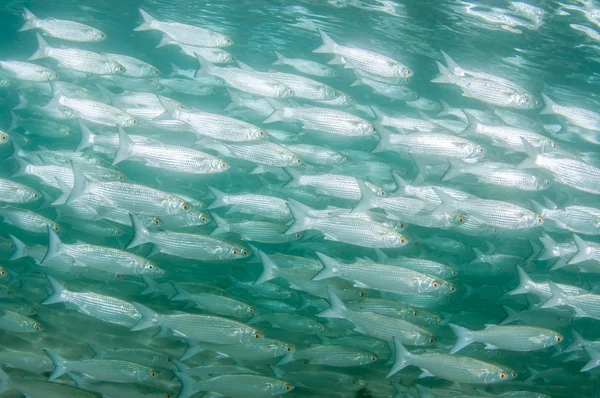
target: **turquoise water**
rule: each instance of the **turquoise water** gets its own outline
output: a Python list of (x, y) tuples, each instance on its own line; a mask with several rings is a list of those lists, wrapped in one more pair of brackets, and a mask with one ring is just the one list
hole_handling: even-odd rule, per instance
[[(47, 54), (29, 62), (49, 68), (56, 76), (20, 75), (26, 66), (0, 65), (1, 182), (0, 345), (0, 396), (96, 396), (115, 397), (262, 396), (417, 397), (458, 396), (546, 397), (597, 397), (600, 242), (600, 119), (597, 90), (600, 30), (600, 6), (592, 2), (508, 2), (327, 1), (119, 2), (3, 2), (0, 6), (0, 60), (28, 61), (39, 47), (41, 28), (22, 31), (24, 6), (38, 17), (80, 22), (106, 34), (104, 41), (83, 40), (72, 30), (61, 35), (49, 27), (41, 38), (52, 48), (90, 50), (104, 68), (116, 58), (103, 53), (127, 55), (151, 65), (137, 77), (133, 67), (114, 72), (92, 70), (82, 55)], [(277, 54), (318, 64), (335, 75), (313, 74), (306, 64), (276, 65)], [(138, 29), (143, 20), (139, 8), (162, 22), (179, 22), (177, 31), (166, 28)], [(178, 50), (205, 34), (189, 26), (218, 31), (203, 48)], [(215, 66), (193, 54), (204, 50), (232, 58)], [(174, 42), (158, 49), (162, 30)], [(227, 77), (232, 70), (243, 82)]]

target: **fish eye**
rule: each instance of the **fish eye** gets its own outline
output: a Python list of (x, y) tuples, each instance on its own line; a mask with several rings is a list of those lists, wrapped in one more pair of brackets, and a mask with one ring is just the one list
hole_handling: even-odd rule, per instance
[(227, 38), (225, 39), (225, 43), (230, 44), (232, 43), (231, 39)]
[(379, 194), (381, 197), (385, 197), (387, 196), (387, 192), (385, 190), (381, 190), (380, 189)]
[(290, 352), (294, 349), (290, 346), (286, 345), (285, 350), (288, 352)]
[(181, 209), (185, 211), (188, 211), (190, 207), (189, 206), (187, 203), (184, 203), (181, 205)]
[(356, 384), (358, 382), (355, 380), (351, 380), (352, 385), (353, 384)]
[(119, 274), (115, 274), (115, 278), (120, 279), (121, 277), (121, 275)]
[(248, 307), (248, 312), (253, 313), (254, 311), (253, 307)]
[(161, 224), (161, 220), (158, 218), (153, 218), (152, 222), (156, 225), (160, 225)]
[(10, 244), (9, 242), (9, 247), (12, 248), (14, 248), (14, 244), (11, 242)]
[(432, 337), (428, 339), (428, 343), (430, 344), (434, 344), (435, 343), (435, 339)]
[(555, 336), (555, 339), (557, 343), (560, 343), (563, 339), (564, 338), (560, 335), (556, 335), (558, 336)]
[(530, 99), (526, 97), (525, 100), (526, 103), (529, 103), (530, 101)]
[(438, 283), (440, 282), (434, 281), (432, 284), (432, 285), (434, 288), (438, 288), (440, 284)]
[(172, 398), (171, 394), (165, 394), (165, 398)]
[(455, 292), (456, 291), (456, 287), (454, 286), (450, 286), (449, 290), (452, 292)]
[(221, 166), (222, 169), (224, 169), (228, 167), (227, 163), (225, 162), (221, 162), (220, 166)]
[(400, 242), (401, 244), (405, 244), (407, 242), (406, 238), (402, 237), (401, 239), (400, 237)]
[(29, 308), (29, 313), (34, 314), (35, 314), (35, 309), (33, 308)]
[(325, 332), (328, 330), (326, 327), (322, 327), (322, 331)]
[(511, 371), (511, 375), (514, 379), (517, 375), (517, 373), (513, 371)]
[(359, 293), (360, 298), (361, 297), (363, 297), (367, 296), (367, 292), (363, 290), (362, 289)]
[(465, 217), (461, 215), (459, 216), (458, 216), (456, 220), (457, 220), (457, 222), (461, 223), (461, 224), (465, 222)]
[(39, 331), (40, 330), (42, 329), (40, 325), (36, 324), (34, 324), (34, 328)]
[(0, 275), (5, 275), (6, 273), (7, 272), (3, 269), (0, 270)]
[(535, 101), (536, 106), (539, 106), (540, 105), (540, 101), (538, 100)]
[(133, 125), (137, 125), (138, 123), (138, 119), (134, 118), (131, 118), (131, 122)]
[(122, 181), (125, 179), (124, 175), (120, 174), (119, 173), (118, 178), (121, 182)]
[(536, 220), (537, 224), (542, 224), (543, 222), (544, 221), (542, 216), (538, 216)]
[(302, 235), (300, 233), (296, 233), (295, 236), (296, 238), (300, 238)]
[(377, 356), (376, 355), (372, 355), (370, 359), (373, 361), (376, 361), (377, 360)]
[(238, 255), (239, 251), (236, 249), (232, 249), (232, 251), (231, 251), (233, 255)]
[(299, 164), (303, 163), (301, 162), (303, 161), (299, 158), (295, 158), (294, 161), (294, 163)]
[(8, 295), (12, 295), (13, 294), (12, 290), (6, 290), (6, 294)]
[(7, 135), (3, 134), (0, 136), (0, 140), (3, 141), (7, 141), (8, 137)]
[(33, 197), (36, 199), (39, 198), (39, 194), (37, 193), (33, 193)]
[(284, 388), (286, 389), (284, 390), (290, 391), (292, 388), (292, 386), (288, 384), (286, 384)]
[(150, 264), (145, 267), (149, 270), (153, 270), (154, 268), (155, 267), (151, 264)]
[(158, 69), (154, 68), (152, 71), (153, 74), (157, 76), (161, 73), (160, 72)]
[(202, 222), (206, 222), (207, 221), (207, 217), (203, 215), (200, 217), (200, 219)]
[(106, 38), (106, 35), (104, 33), (100, 32), (99, 37), (102, 39)]
[(261, 334), (257, 332), (258, 333), (254, 333), (253, 336), (255, 339), (260, 339), (262, 335)]
[(265, 135), (265, 131), (262, 129), (261, 128), (258, 132), (259, 136), (263, 137)]
[(157, 376), (157, 372), (153, 371), (151, 373), (150, 371), (150, 375), (153, 377), (156, 377)]
[(507, 376), (508, 375), (504, 372), (500, 372), (499, 375), (499, 376), (501, 379), (505, 379)]
[(551, 146), (552, 148), (556, 148), (556, 143), (555, 142), (551, 142)]
[(53, 224), (52, 227), (53, 230), (55, 231), (59, 231), (60, 229), (60, 228), (57, 224)]
[(241, 252), (242, 255), (244, 256), (248, 255), (248, 251), (246, 249), (242, 249)]
[(417, 311), (413, 311), (412, 314), (414, 316), (418, 316), (418, 312)]

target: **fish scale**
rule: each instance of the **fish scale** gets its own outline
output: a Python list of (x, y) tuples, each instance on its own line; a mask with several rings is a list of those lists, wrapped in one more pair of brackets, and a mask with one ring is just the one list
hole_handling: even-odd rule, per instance
[(95, 101), (83, 99), (72, 99), (61, 95), (58, 100), (59, 104), (72, 110), (76, 116), (90, 122), (110, 126), (132, 126), (138, 123), (136, 119), (119, 109), (103, 103)]
[(351, 114), (333, 109), (310, 107), (302, 107), (298, 108), (287, 108), (282, 111), (289, 113), (289, 117), (303, 124), (304, 129), (323, 131), (323, 132), (345, 136), (365, 136), (374, 134), (375, 131), (371, 123), (361, 118)]

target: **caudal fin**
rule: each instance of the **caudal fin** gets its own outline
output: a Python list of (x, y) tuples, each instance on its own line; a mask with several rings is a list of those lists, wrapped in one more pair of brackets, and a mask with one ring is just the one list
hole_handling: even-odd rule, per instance
[(506, 293), (508, 295), (512, 295), (525, 294), (529, 292), (532, 281), (526, 272), (520, 266), (516, 266), (517, 270), (519, 279), (519, 283), (516, 288)]
[[(557, 257), (556, 252), (558, 246), (556, 242), (549, 235), (542, 231), (541, 235), (540, 240), (543, 246), (544, 250), (538, 257), (538, 260), (542, 261)], [(537, 210), (534, 205), (534, 210), (540, 214)]]
[(450, 351), (450, 354), (453, 354), (457, 352), (474, 342), (473, 337), (473, 331), (463, 327), (453, 324), (448, 324), (458, 339)]
[(323, 265), (323, 268), (314, 276), (313, 276), (312, 280), (318, 280), (327, 279), (339, 275), (339, 269), (341, 264), (336, 260), (321, 253), (317, 252), (315, 253)]
[(263, 271), (259, 277), (253, 284), (259, 284), (273, 279), (277, 277), (278, 266), (270, 257), (263, 252), (257, 249), (257, 253), (263, 265)]
[(319, 30), (323, 44), (319, 47), (312, 52), (316, 53), (334, 53), (337, 48), (337, 44), (331, 38), (331, 37), (321, 30)]
[(200, 391), (196, 386), (197, 382), (189, 376), (183, 373), (174, 371), (173, 372), (181, 384), (181, 388), (177, 397), (180, 398), (188, 398)]
[(592, 347), (586, 346), (584, 348), (586, 352), (590, 357), (590, 359), (584, 366), (580, 371), (581, 372), (585, 372), (597, 367), (600, 366), (600, 351)]
[(127, 159), (132, 156), (135, 145), (121, 126), (118, 126), (119, 147), (113, 159), (112, 164), (113, 166)]
[(332, 289), (328, 287), (327, 289), (328, 297), (330, 308), (316, 314), (316, 316), (320, 317), (329, 318), (335, 318), (344, 319), (347, 309), (340, 298), (338, 297)]
[(456, 199), (437, 188), (433, 187), (432, 189), (438, 197), (441, 202), (441, 204), (437, 206), (434, 210), (435, 213), (441, 214), (448, 213), (452, 213), (458, 209), (458, 202)]
[(212, 217), (216, 225), (216, 228), (209, 234), (211, 235), (215, 235), (224, 234), (230, 232), (230, 226), (228, 222), (224, 219), (213, 213)]
[(573, 239), (577, 247), (577, 251), (573, 257), (568, 261), (568, 265), (580, 263), (586, 261), (590, 259), (588, 253), (590, 246), (590, 244), (582, 239), (577, 235), (573, 233)]
[(379, 136), (379, 140), (377, 144), (370, 152), (373, 153), (378, 153), (392, 150), (391, 149), (391, 138), (394, 134), (392, 131), (384, 127), (380, 124), (374, 123), (374, 125)]
[(64, 294), (66, 291), (65, 287), (49, 275), (46, 275), (52, 289), (52, 294), (44, 300), (41, 304), (46, 305), (58, 303), (65, 301)]
[(367, 186), (364, 180), (357, 179), (357, 183), (361, 194), (361, 198), (355, 207), (350, 211), (353, 213), (360, 213), (369, 210), (378, 206), (379, 199), (377, 195)]
[(195, 53), (195, 55), (197, 59), (199, 64), (199, 68), (196, 72), (194, 77), (205, 77), (211, 75), (211, 71), (214, 70), (215, 66), (209, 61), (208, 60), (197, 53)]
[(137, 323), (129, 330), (136, 331), (150, 328), (156, 326), (160, 326), (159, 319), (159, 314), (147, 307), (139, 303), (133, 302), (133, 304), (137, 310), (141, 315), (141, 317)]
[(37, 33), (38, 49), (30, 58), (29, 56), (29, 60), (34, 60), (47, 57), (48, 51), (51, 47), (48, 44), (43, 38), (41, 34)]
[(28, 250), (28, 246), (27, 246), (21, 241), (13, 235), (8, 235), (11, 240), (15, 249), (13, 253), (9, 259), (9, 261), (13, 261), (14, 260), (29, 256)]
[(554, 107), (556, 104), (553, 100), (543, 93), (541, 95), (544, 101), (545, 106), (544, 107), (540, 112), (541, 115), (551, 114), (555, 114)]
[(95, 135), (80, 119), (79, 124), (81, 134), (81, 138), (78, 145), (75, 150), (75, 152), (80, 152), (89, 147), (93, 145), (94, 141)]
[(63, 251), (64, 245), (56, 233), (52, 228), (48, 228), (48, 245), (46, 253), (44, 257), (41, 262), (42, 265), (49, 260), (59, 255)]
[(25, 21), (24, 25), (18, 30), (20, 31), (24, 31), (33, 29), (37, 28), (37, 23), (38, 19), (31, 11), (24, 7), (23, 18), (24, 16)]
[(507, 306), (502, 305), (502, 308), (505, 312), (508, 315), (498, 324), (501, 325), (505, 325), (510, 323), (516, 320), (519, 313), (519, 312)]
[(285, 65), (288, 58), (287, 58), (280, 53), (279, 52), (275, 52), (275, 53), (277, 57), (277, 61), (276, 61), (271, 65)]
[(454, 74), (461, 75), (463, 74), (463, 69), (446, 53), (442, 50), (440, 50), (440, 51), (448, 69), (449, 70)]
[(275, 365), (276, 366), (281, 366), (288, 363), (292, 362), (296, 360), (295, 353), (296, 352), (290, 352), (283, 356)]
[(550, 308), (565, 305), (565, 301), (566, 293), (552, 281), (548, 281), (552, 295), (550, 299), (549, 299), (540, 306), (542, 308)]
[(71, 165), (73, 172), (74, 180), (74, 184), (68, 199), (65, 203), (69, 204), (80, 198), (85, 195), (88, 189), (90, 183), (87, 177), (83, 173), (80, 168), (80, 165), (72, 161), (71, 160)]
[(288, 228), (285, 232), (285, 234), (291, 234), (311, 229), (311, 222), (312, 220), (306, 211), (306, 208), (310, 209), (301, 203), (293, 200), (290, 200), (286, 203), (294, 219), (294, 221)]
[(154, 18), (149, 14), (143, 10), (142, 9), (138, 9), (143, 19), (143, 23), (134, 29), (134, 31), (142, 31), (155, 29), (152, 27), (152, 23), (157, 20)]
[(521, 169), (534, 168), (538, 167), (535, 162), (540, 151), (525, 139), (521, 136), (521, 140), (523, 144), (527, 157), (518, 164), (516, 168)]
[(136, 215), (130, 213), (130, 220), (131, 220), (134, 232), (133, 236), (131, 240), (126, 247), (127, 249), (135, 247), (145, 243), (149, 243), (150, 242), (149, 238), (150, 234), (149, 230), (146, 228)]
[(68, 361), (57, 354), (52, 352), (47, 349), (43, 350), (53, 363), (55, 367), (51, 374), (48, 378), (48, 382), (49, 381), (53, 380), (63, 375), (69, 371), (68, 365)]
[(466, 128), (458, 134), (461, 136), (472, 135), (473, 135), (477, 134), (477, 130), (480, 123), (477, 118), (467, 111), (463, 109), (463, 112), (465, 115), (467, 119), (468, 124)]
[(585, 339), (584, 339), (577, 331), (573, 330), (571, 331), (573, 342), (566, 347), (565, 348), (562, 352), (567, 353), (567, 352), (580, 351), (586, 343)]
[(459, 159), (448, 159), (449, 166), (445, 173), (441, 176), (441, 181), (445, 181), (467, 173), (466, 169), (467, 165)]
[(457, 81), (457, 77), (447, 68), (439, 62), (435, 61), (437, 66), (440, 74), (430, 81), (434, 83), (447, 84), (452, 84), (456, 82)]
[(389, 372), (386, 377), (387, 378), (391, 377), (399, 371), (406, 367), (410, 365), (411, 355), (401, 343), (397, 337), (393, 337), (394, 347), (394, 362)]

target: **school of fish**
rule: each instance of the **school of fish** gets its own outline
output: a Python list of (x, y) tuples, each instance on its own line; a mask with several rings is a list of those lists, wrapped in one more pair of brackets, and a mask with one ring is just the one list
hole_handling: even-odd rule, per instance
[[(40, 397), (265, 397), (281, 395), (304, 397), (597, 397), (600, 357), (600, 278), (600, 106), (581, 106), (576, 96), (536, 90), (515, 75), (443, 50), (426, 59), (427, 69), (403, 60), (402, 54), (364, 45), (325, 29), (307, 30), (314, 47), (305, 49), (303, 56), (271, 50), (258, 54), (273, 66), (249, 65), (236, 58), (236, 33), (163, 17), (143, 8), (131, 23), (131, 35), (158, 43), (152, 53), (112, 54), (93, 48), (111, 37), (111, 32), (24, 8), (19, 36), (37, 40), (29, 58), (0, 60), (0, 83), (6, 122), (0, 136), (3, 160), (0, 181), (0, 396)], [(478, 22), (478, 29), (496, 29), (512, 35), (539, 31), (546, 19), (584, 15), (592, 26), (571, 23), (574, 37), (600, 41), (600, 7), (589, 1), (558, 3), (554, 14), (531, 4), (511, 1), (507, 9), (459, 1), (450, 2), (455, 11)], [(330, 7), (351, 7), (390, 18), (405, 18), (405, 6), (390, 0), (369, 1), (327, 1)], [(189, 70), (172, 61), (170, 70), (159, 70), (152, 62), (168, 45), (197, 67)], [(447, 95), (427, 98), (412, 85), (415, 78)], [(223, 96), (231, 103), (222, 110), (210, 105)]]

